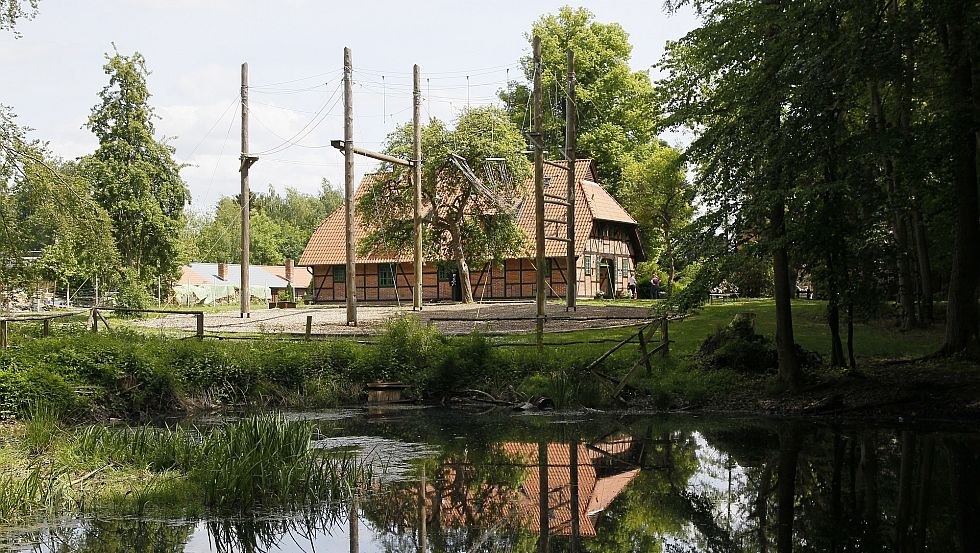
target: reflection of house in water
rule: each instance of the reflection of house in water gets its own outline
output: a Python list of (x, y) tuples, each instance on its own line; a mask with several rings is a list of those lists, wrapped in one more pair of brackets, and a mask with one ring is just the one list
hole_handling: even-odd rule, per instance
[[(573, 513), (573, 471), (577, 471), (579, 536), (590, 537), (597, 535), (594, 523), (597, 515), (608, 507), (640, 471), (637, 464), (638, 442), (628, 436), (620, 436), (593, 444), (554, 442), (545, 444), (510, 442), (501, 445), (508, 461), (505, 466), (512, 467), (519, 473), (520, 486), (516, 489), (496, 484), (478, 487), (468, 486), (460, 480), (468, 479), (462, 465), (451, 462), (443, 466), (441, 472), (427, 488), (427, 507), (430, 518), (444, 526), (469, 526), (475, 524), (486, 526), (496, 523), (514, 524), (534, 533), (541, 533), (540, 516), (548, 517), (548, 535), (571, 536)], [(546, 462), (547, 513), (542, 513), (541, 491), (543, 482), (542, 460)], [(573, 459), (572, 448), (578, 452)]]

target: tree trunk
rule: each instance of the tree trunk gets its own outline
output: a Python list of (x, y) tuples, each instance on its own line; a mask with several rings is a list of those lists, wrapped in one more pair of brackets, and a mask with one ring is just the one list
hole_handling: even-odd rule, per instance
[(899, 475), (899, 491), (897, 513), (895, 526), (896, 534), (896, 548), (899, 553), (911, 551), (912, 547), (911, 540), (912, 475), (915, 452), (915, 437), (913, 433), (908, 431), (903, 431), (900, 436), (901, 448), (901, 453)]
[(767, 459), (761, 473), (759, 487), (755, 503), (755, 512), (758, 518), (757, 531), (758, 549), (759, 553), (768, 553), (768, 540), (767, 536), (768, 514), (768, 502), (769, 494), (771, 489), (772, 471), (771, 463)]
[(776, 309), (776, 343), (778, 359), (778, 377), (781, 384), (791, 390), (797, 389), (801, 378), (799, 362), (796, 356), (791, 307), (791, 294), (789, 280), (788, 254), (785, 242), (786, 237), (785, 220), (785, 208), (781, 190), (776, 187), (778, 199), (774, 199), (770, 214), (770, 222), (773, 244), (774, 290)]
[(929, 499), (932, 492), (932, 474), (934, 449), (935, 445), (932, 438), (926, 437), (922, 449), (918, 483), (916, 487), (918, 494), (918, 499), (916, 503), (916, 512), (914, 530), (915, 551), (921, 553), (925, 551), (925, 546), (929, 512)]
[(930, 325), (934, 322), (933, 295), (934, 294), (932, 281), (931, 266), (925, 225), (922, 219), (921, 210), (917, 207), (911, 211), (912, 219), (913, 233), (916, 255), (918, 261), (920, 292), (919, 302), (919, 322), (924, 325)]
[(776, 549), (778, 553), (792, 553), (793, 547), (793, 528), (795, 512), (795, 488), (796, 476), (799, 453), (799, 446), (796, 428), (790, 424), (780, 429), (779, 434), (779, 461), (777, 491), (777, 545)]
[[(914, 287), (908, 245), (908, 232), (903, 201), (899, 194), (898, 178), (895, 173), (894, 159), (891, 155), (883, 154), (881, 159), (885, 188), (892, 217), (891, 221), (892, 233), (895, 246), (898, 276), (901, 329), (908, 330), (916, 325), (915, 316)], [(882, 134), (887, 128), (887, 123), (884, 113), (878, 79), (872, 79), (869, 84), (869, 92), (873, 116), (872, 130)]]
[(945, 338), (941, 353), (950, 354), (966, 351), (977, 344), (978, 335), (977, 288), (980, 256), (975, 252), (980, 240), (980, 210), (978, 206), (977, 155), (977, 131), (973, 113), (973, 83), (969, 41), (962, 23), (968, 21), (967, 1), (961, 0), (958, 4), (958, 14), (953, 14), (946, 23), (944, 48), (950, 73), (950, 94), (953, 114), (952, 151), (956, 201), (956, 232), (949, 288)]
[(832, 525), (831, 548), (831, 553), (839, 553), (842, 549), (843, 545), (842, 538), (845, 535), (842, 527), (843, 522), (842, 495), (843, 461), (844, 463), (844, 442), (839, 430), (834, 433), (833, 450), (833, 457), (831, 487), (831, 521)]
[(462, 241), (462, 230), (457, 226), (450, 230), (452, 253), (458, 266), (463, 303), (473, 303), (473, 298), (469, 267), (465, 257)]
[(854, 351), (854, 306), (853, 301), (849, 301), (847, 309), (847, 341), (848, 365), (851, 372), (856, 371), (856, 363)]
[(827, 322), (830, 330), (831, 338), (831, 367), (845, 367), (844, 353), (840, 335), (840, 314), (839, 301), (840, 297), (838, 289), (838, 285), (835, 273), (836, 268), (833, 262), (833, 254), (828, 256), (827, 267), (830, 277), (828, 283), (829, 288), (828, 293)]
[(861, 436), (860, 449), (860, 478), (862, 486), (861, 517), (864, 521), (864, 534), (863, 544), (866, 551), (878, 551), (880, 540), (878, 535), (880, 515), (879, 511), (878, 465), (875, 437), (871, 432), (866, 432)]

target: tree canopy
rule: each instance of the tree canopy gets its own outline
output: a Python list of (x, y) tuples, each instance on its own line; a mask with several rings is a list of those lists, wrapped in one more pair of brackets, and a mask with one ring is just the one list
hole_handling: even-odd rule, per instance
[[(599, 23), (588, 9), (565, 6), (558, 13), (543, 16), (535, 22), (527, 36), (529, 43), (536, 34), (541, 40), (543, 102), (545, 106), (542, 122), (545, 144), (549, 156), (560, 158), (564, 140), (565, 101), (567, 90), (567, 50), (573, 51), (576, 78), (577, 150), (579, 157), (595, 159), (598, 180), (616, 195), (624, 169), (638, 153), (655, 139), (655, 126), (658, 119), (654, 93), (647, 73), (633, 71), (629, 65), (632, 49), (628, 35), (618, 23)], [(513, 81), (500, 95), (513, 122), (521, 129), (528, 130), (531, 123), (530, 102), (531, 88), (526, 84)], [(528, 83), (533, 77), (532, 58), (527, 56), (520, 60)]]
[(117, 53), (108, 57), (104, 69), (110, 80), (100, 94), (100, 103), (93, 108), (87, 125), (100, 141), (95, 153), (83, 159), (82, 168), (93, 184), (93, 196), (108, 212), (112, 220), (118, 250), (125, 266), (132, 269), (140, 283), (156, 282), (158, 276), (168, 281), (178, 275), (181, 263), (180, 234), (183, 223), (184, 208), (189, 199), (189, 192), (179, 173), (181, 168), (173, 158), (174, 149), (164, 141), (156, 139), (146, 79), (149, 73), (142, 55), (138, 53), (128, 56)]
[(792, 321), (787, 302), (798, 270), (808, 272), (827, 293), (833, 364), (845, 364), (839, 328), (840, 308), (845, 307), (849, 322), (865, 298), (897, 297), (903, 328), (930, 323), (938, 278), (947, 274), (947, 352), (976, 346), (977, 326), (976, 301), (978, 269), (974, 247), (978, 239), (976, 149), (975, 87), (979, 10), (974, 2), (820, 0), (814, 3), (735, 0), (677, 0), (670, 7), (691, 6), (702, 16), (703, 25), (669, 46), (661, 66), (668, 76), (657, 84), (668, 124), (689, 127), (696, 137), (684, 157), (696, 166), (695, 184), (706, 211), (701, 219), (705, 234), (733, 236), (772, 263), (777, 305), (781, 376), (789, 384), (799, 377), (792, 348)]
[[(266, 193), (252, 194), (250, 217), (250, 261), (256, 264), (279, 265), (286, 259), (297, 259), (305, 248), (314, 230), (342, 201), (342, 195), (324, 178), (318, 195), (304, 194), (291, 187), (287, 187), (284, 195), (279, 194), (271, 185)], [(189, 256), (196, 261), (237, 263), (241, 261), (241, 205), (238, 197), (225, 197), (220, 200), (212, 213), (194, 214), (187, 219), (186, 239)]]
[(55, 159), (42, 142), (27, 138), (28, 131), (16, 123), (11, 112), (0, 106), (0, 238), (0, 289), (7, 291), (17, 288), (24, 288), (39, 279), (80, 281), (118, 267), (118, 255), (112, 235), (112, 224), (105, 209), (92, 199), (90, 183), (84, 178), (76, 164)]
[[(425, 227), (425, 258), (452, 260), (459, 269), (464, 301), (473, 301), (469, 277), (470, 264), (497, 261), (516, 254), (525, 246), (523, 233), (515, 225), (513, 207), (523, 184), (530, 174), (529, 163), (522, 153), (525, 146), (521, 133), (503, 111), (491, 106), (464, 110), (453, 128), (434, 118), (422, 130), (422, 198)], [(413, 242), (413, 186), (409, 185), (410, 174), (401, 167), (385, 164), (375, 176), (362, 185), (371, 187), (360, 198), (357, 208), (363, 219), (374, 226), (360, 246), (361, 252), (408, 252)], [(389, 136), (385, 152), (409, 160), (412, 150), (412, 126), (406, 123)], [(484, 191), (473, 185), (450, 159), (450, 155), (457, 155), (480, 176), (485, 185)], [(485, 168), (498, 167), (496, 160), (488, 165), (488, 159), (500, 160), (506, 168), (506, 178)]]

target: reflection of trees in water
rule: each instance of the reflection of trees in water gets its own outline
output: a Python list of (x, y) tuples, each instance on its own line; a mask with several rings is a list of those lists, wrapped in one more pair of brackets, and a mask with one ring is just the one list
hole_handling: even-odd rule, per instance
[[(746, 483), (734, 492), (744, 504), (750, 506), (748, 518), (731, 535), (734, 550), (769, 552), (922, 551), (970, 551), (978, 542), (968, 535), (958, 535), (958, 528), (978, 529), (980, 486), (976, 476), (978, 439), (962, 435), (942, 437), (881, 429), (828, 428), (783, 421), (754, 428), (764, 439), (746, 437), (740, 432), (706, 432), (707, 439), (717, 450), (729, 452), (744, 470)], [(972, 468), (956, 475), (956, 448), (968, 452), (959, 466)], [(761, 448), (746, 448), (742, 439), (755, 440)], [(966, 505), (956, 506), (956, 497), (966, 498)]]
[[(564, 435), (548, 434), (543, 442), (499, 440), (495, 445), (461, 443), (424, 462), (424, 479), (370, 488), (361, 504), (363, 516), (387, 552), (414, 550), (419, 540), (419, 489), (424, 499), (425, 534), (431, 551), (536, 551), (539, 538), (539, 457), (544, 450), (547, 455), (549, 551), (572, 551), (571, 482), (572, 449), (578, 459), (581, 550), (593, 553), (709, 551), (714, 552), (874, 552), (972, 551), (980, 541), (980, 441), (976, 435), (913, 432), (906, 429), (831, 427), (784, 421), (679, 422), (675, 419), (620, 426), (616, 434), (596, 435), (578, 445), (573, 428)], [(219, 520), (206, 525), (218, 551), (262, 551), (303, 542), (347, 526), (347, 505), (337, 504), (285, 510), (289, 516)], [(182, 551), (195, 523), (94, 519), (67, 530), (35, 535), (50, 552)], [(603, 488), (595, 483), (629, 478), (607, 501), (593, 500)]]
[(33, 550), (55, 553), (176, 553), (183, 551), (194, 530), (195, 522), (187, 522), (179, 524), (163, 521), (100, 519), (96, 518), (80, 522), (78, 526), (40, 532), (30, 539), (37, 543)]
[(348, 506), (338, 503), (323, 503), (293, 510), (273, 516), (246, 516), (209, 519), (206, 524), (208, 534), (215, 551), (220, 553), (240, 551), (246, 553), (273, 551), (281, 544), (294, 542), (298, 545), (308, 544), (311, 546), (317, 536), (331, 531), (344, 523), (348, 513)]

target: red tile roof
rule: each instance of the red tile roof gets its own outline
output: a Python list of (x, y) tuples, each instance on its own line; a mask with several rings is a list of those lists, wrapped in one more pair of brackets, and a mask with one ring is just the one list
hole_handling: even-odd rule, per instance
[[(580, 159), (576, 164), (577, 181), (575, 215), (576, 224), (575, 251), (581, 255), (595, 219), (637, 225), (635, 221), (605, 189), (595, 182), (594, 162), (589, 159)], [(299, 265), (321, 265), (344, 264), (346, 259), (345, 244), (344, 210), (342, 205), (323, 221), (313, 234), (299, 261)], [(522, 185), (516, 218), (517, 226), (523, 230), (528, 238), (527, 245), (528, 256), (533, 252), (535, 231), (533, 176)], [(545, 193), (565, 198), (567, 194), (567, 170), (565, 162), (544, 162)], [(358, 256), (358, 262), (384, 263), (389, 262), (412, 261), (411, 252), (375, 252), (366, 256)], [(565, 257), (567, 247), (563, 241), (546, 240), (546, 257)], [(566, 206), (545, 203), (545, 219), (566, 220)], [(565, 225), (545, 222), (545, 236), (566, 237)], [(355, 212), (355, 244), (359, 244), (369, 231)], [(355, 204), (362, 193), (366, 192), (372, 175), (365, 175), (355, 194)]]

